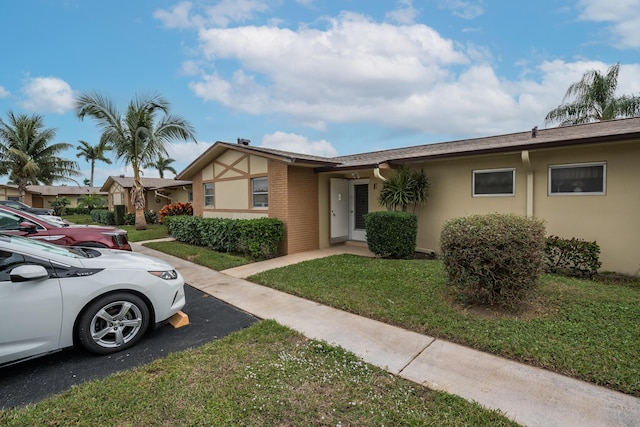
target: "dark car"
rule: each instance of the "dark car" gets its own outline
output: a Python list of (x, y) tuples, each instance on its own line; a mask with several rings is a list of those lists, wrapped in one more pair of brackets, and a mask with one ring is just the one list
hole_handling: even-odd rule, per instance
[(36, 215), (53, 215), (54, 212), (53, 209), (39, 208), (35, 208), (28, 205), (24, 203), (18, 201), (8, 200), (0, 200), (0, 206), (7, 206), (14, 209), (30, 213)]
[(74, 246), (97, 247), (132, 251), (128, 240), (128, 235), (126, 231), (115, 227), (90, 225), (60, 224), (49, 222), (37, 216), (5, 206), (0, 205), (0, 233), (12, 234), (45, 241), (64, 246)]

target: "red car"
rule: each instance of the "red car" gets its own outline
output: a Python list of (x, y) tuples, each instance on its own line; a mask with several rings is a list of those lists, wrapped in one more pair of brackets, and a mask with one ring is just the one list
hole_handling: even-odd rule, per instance
[(128, 235), (126, 231), (115, 227), (103, 226), (67, 224), (63, 225), (46, 221), (38, 216), (4, 206), (0, 206), (0, 232), (10, 234), (24, 236), (30, 238), (43, 240), (55, 244), (66, 246), (81, 246), (98, 247), (131, 251), (131, 247), (128, 241)]

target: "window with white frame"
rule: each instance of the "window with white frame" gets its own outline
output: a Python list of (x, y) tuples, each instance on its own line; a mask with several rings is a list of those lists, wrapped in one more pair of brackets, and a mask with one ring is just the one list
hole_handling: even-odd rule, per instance
[(473, 196), (511, 196), (515, 194), (515, 169), (511, 168), (506, 169), (499, 169), (477, 170), (473, 170)]
[(255, 208), (268, 208), (268, 177), (260, 177), (258, 178), (254, 178), (251, 180), (252, 192), (252, 206)]
[(214, 184), (212, 183), (204, 183), (203, 185), (204, 203), (204, 207), (207, 208), (213, 208), (214, 206)]
[(597, 163), (583, 163), (577, 164), (555, 165), (549, 166), (548, 184), (549, 186), (548, 191), (549, 195), (603, 195), (606, 191), (606, 163), (601, 162)]

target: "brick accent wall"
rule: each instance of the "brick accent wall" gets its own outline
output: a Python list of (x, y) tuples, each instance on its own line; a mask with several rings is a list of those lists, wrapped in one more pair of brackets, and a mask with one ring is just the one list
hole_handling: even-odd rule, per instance
[(195, 216), (203, 216), (204, 204), (202, 178), (201, 172), (198, 172), (193, 176), (192, 181), (192, 186), (193, 202), (192, 200), (193, 214)]
[(318, 177), (311, 168), (307, 168), (289, 165), (282, 162), (270, 160), (268, 177), (269, 181), (269, 217), (274, 217), (283, 221), (285, 225), (285, 233), (284, 240), (279, 249), (280, 254), (289, 254), (311, 250), (319, 249)]

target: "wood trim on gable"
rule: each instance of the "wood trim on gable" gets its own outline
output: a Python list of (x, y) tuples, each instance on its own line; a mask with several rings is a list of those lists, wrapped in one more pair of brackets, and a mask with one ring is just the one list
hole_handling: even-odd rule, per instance
[[(214, 181), (220, 181), (240, 179), (251, 177), (249, 172), (235, 167), (243, 161), (247, 161), (247, 168), (251, 167), (250, 166), (250, 155), (244, 154), (230, 164), (227, 164), (219, 161), (218, 159), (214, 160), (214, 170), (215, 172), (215, 165), (219, 165), (223, 168), (222, 171), (216, 174), (214, 173)], [(222, 177), (230, 171), (234, 171), (237, 175), (225, 178), (226, 177)]]

